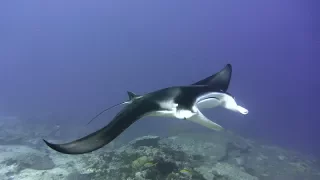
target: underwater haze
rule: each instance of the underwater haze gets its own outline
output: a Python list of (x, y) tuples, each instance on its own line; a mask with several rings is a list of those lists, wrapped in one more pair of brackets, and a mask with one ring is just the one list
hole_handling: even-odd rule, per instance
[[(245, 116), (219, 108), (206, 111), (206, 116), (222, 125), (226, 129), (242, 136), (302, 152), (320, 155), (318, 99), (319, 82), (316, 76), (316, 46), (320, 46), (316, 39), (315, 15), (311, 5), (306, 1), (291, 0), (241, 1), (232, 0), (228, 1), (193, 1), (189, 0), (181, 1), (86, 1), (82, 0), (60, 1), (4, 1), (0, 3), (0, 116), (5, 117), (17, 117), (29, 123), (59, 125), (62, 133), (81, 137), (109, 123), (120, 108), (116, 108), (107, 112), (88, 126), (85, 125), (93, 116), (108, 106), (127, 100), (127, 91), (143, 94), (171, 86), (191, 84), (220, 70), (228, 63), (232, 64), (233, 70), (229, 91), (241, 105), (249, 109), (249, 114)], [(151, 134), (165, 135), (169, 130), (174, 131), (185, 124), (186, 130), (212, 131), (195, 124), (174, 119), (146, 118), (135, 123), (121, 135), (128, 138)]]

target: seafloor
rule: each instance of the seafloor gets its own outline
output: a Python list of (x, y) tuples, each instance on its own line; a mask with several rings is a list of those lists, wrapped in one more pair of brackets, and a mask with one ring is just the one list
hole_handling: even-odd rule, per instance
[[(225, 132), (213, 132), (209, 134), (193, 133), (186, 133), (170, 137), (146, 136), (138, 138), (128, 143), (123, 143), (116, 141), (93, 153), (82, 155), (66, 155), (58, 153), (45, 146), (41, 139), (44, 133), (50, 131), (49, 127), (33, 125), (26, 123), (14, 123), (10, 121), (6, 123), (0, 121), (0, 180), (7, 180), (148, 180), (253, 180), (320, 180), (320, 162), (314, 157), (286, 150), (279, 147), (266, 145)], [(52, 134), (51, 139), (60, 139)]]

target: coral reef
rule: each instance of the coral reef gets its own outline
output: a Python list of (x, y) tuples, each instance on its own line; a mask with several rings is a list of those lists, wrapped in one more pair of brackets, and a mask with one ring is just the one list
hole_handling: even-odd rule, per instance
[(320, 179), (320, 173), (319, 162), (315, 157), (303, 155), (299, 153), (282, 149), (278, 147), (262, 145), (258, 143), (227, 132), (197, 133), (187, 133), (170, 137), (144, 136), (118, 147), (112, 146), (107, 146), (99, 150), (92, 153), (81, 155), (67, 155), (58, 153), (39, 143), (30, 143), (30, 139), (35, 139), (35, 132), (29, 134), (25, 132), (20, 134), (24, 135), (23, 140), (29, 139), (28, 143), (21, 143), (21, 139), (17, 140), (19, 136), (15, 135), (20, 133), (16, 131), (6, 135), (0, 142), (0, 176), (2, 180), (44, 180), (123, 180), (259, 180), (279, 180), (288, 179), (295, 180), (302, 179), (315, 180)]

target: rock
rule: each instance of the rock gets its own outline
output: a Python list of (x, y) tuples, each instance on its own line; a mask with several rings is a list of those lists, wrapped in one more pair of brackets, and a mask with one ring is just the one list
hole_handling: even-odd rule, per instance
[[(120, 177), (123, 179), (166, 179), (172, 177), (174, 173), (176, 178), (186, 176), (179, 170), (186, 169), (192, 169), (192, 162), (200, 158), (184, 152), (175, 144), (171, 144), (160, 142), (160, 138), (155, 136), (148, 136), (134, 140), (127, 145), (120, 148), (112, 152), (99, 155), (98, 160), (89, 158), (87, 163), (93, 165), (88, 168), (91, 168), (95, 174), (97, 178), (103, 178), (107, 173), (110, 177)], [(206, 180), (199, 173), (195, 172), (191, 174), (199, 179)]]
[(239, 157), (235, 158), (235, 159), (238, 166), (243, 166), (245, 163), (244, 157)]
[(208, 140), (201, 140), (202, 136), (194, 137), (186, 135), (181, 135), (183, 136), (171, 137), (159, 140), (160, 145), (161, 144), (170, 147), (171, 149), (183, 152), (191, 156), (199, 162), (203, 161), (205, 157), (210, 157), (205, 160), (209, 160), (213, 163), (217, 162), (220, 159), (224, 156), (225, 156), (226, 149), (225, 142), (223, 141), (218, 142), (220, 143), (213, 143)]
[(64, 179), (67, 180), (90, 180), (92, 179), (92, 175), (90, 174), (81, 174), (78, 172), (74, 172), (70, 174)]
[(225, 163), (217, 163), (213, 168), (214, 175), (217, 177), (224, 177), (229, 180), (258, 180), (258, 178), (242, 171), (238, 168), (229, 164)]
[(41, 152), (35, 149), (24, 146), (0, 146), (0, 166), (5, 169), (2, 170), (4, 171), (0, 171), (0, 176), (2, 174), (6, 176), (12, 176), (15, 174), (19, 173), (25, 169), (40, 170), (47, 170), (52, 169), (56, 166), (55, 165), (52, 160), (48, 155)]
[(282, 155), (280, 155), (279, 154), (278, 159), (282, 161), (286, 159), (286, 157)]
[(196, 167), (195, 170), (201, 174), (203, 174), (201, 175), (205, 178), (203, 179), (210, 180), (214, 179), (215, 175), (214, 175), (212, 167), (206, 166), (199, 166), (201, 167)]
[(17, 157), (6, 160), (6, 161), (3, 163), (9, 166), (14, 164), (17, 165), (20, 170), (26, 169), (27, 168), (37, 170), (45, 170), (52, 169), (56, 166), (55, 165), (49, 156), (45, 155), (33, 154), (29, 153), (31, 154), (22, 154), (17, 156)]
[(158, 141), (159, 143), (160, 137), (156, 136), (144, 136), (139, 138), (138, 138), (130, 142), (130, 146), (131, 145), (135, 148), (137, 148), (141, 146), (155, 147), (155, 148), (159, 146)]
[[(277, 147), (267, 146), (263, 146), (255, 142), (240, 137), (230, 133), (219, 132), (201, 133), (187, 133), (172, 137), (162, 138), (155, 136), (146, 136), (138, 138), (120, 147), (115, 147), (111, 148), (107, 146), (97, 151), (87, 154), (74, 156), (58, 153), (47, 147), (34, 148), (40, 142), (39, 138), (29, 138), (39, 136), (39, 132), (27, 132), (29, 141), (28, 146), (16, 145), (0, 145), (0, 174), (1, 180), (11, 180), (15, 179), (28, 180), (41, 180), (45, 179), (52, 180), (88, 180), (102, 180), (106, 179), (119, 180), (150, 180), (154, 179), (169, 180), (245, 180), (250, 180), (287, 179), (296, 180), (300, 179), (317, 180), (320, 176), (319, 166), (314, 157), (307, 158), (300, 154), (288, 151)], [(17, 141), (14, 143), (21, 143)]]

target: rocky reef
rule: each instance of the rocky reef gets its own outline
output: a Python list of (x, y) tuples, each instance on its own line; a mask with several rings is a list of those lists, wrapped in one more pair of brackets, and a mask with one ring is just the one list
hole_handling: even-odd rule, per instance
[[(303, 155), (298, 153), (282, 149), (278, 147), (262, 145), (258, 143), (227, 132), (214, 132), (210, 133), (187, 133), (169, 137), (147, 136), (138, 138), (128, 143), (124, 143), (117, 146), (108, 145), (101, 149), (92, 153), (83, 155), (67, 155), (58, 153), (35, 141), (24, 143), (14, 140), (16, 135), (8, 135), (2, 139), (0, 146), (0, 176), (2, 180), (98, 180), (212, 180), (281, 180), (285, 179), (296, 180), (306, 179), (311, 180), (315, 180), (320, 179), (320, 173), (319, 162), (315, 157)], [(29, 137), (34, 137), (34, 135), (29, 135)], [(25, 140), (29, 138), (24, 137)]]

